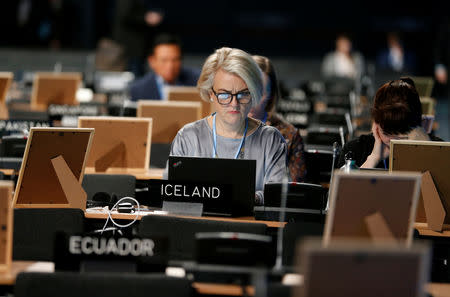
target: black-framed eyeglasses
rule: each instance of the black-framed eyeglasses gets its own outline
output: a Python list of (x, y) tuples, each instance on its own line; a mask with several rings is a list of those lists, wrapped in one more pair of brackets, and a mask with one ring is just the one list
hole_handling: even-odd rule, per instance
[(239, 92), (234, 94), (230, 92), (222, 92), (216, 93), (212, 87), (212, 91), (216, 97), (219, 104), (223, 105), (227, 105), (231, 103), (234, 96), (236, 99), (240, 104), (247, 104), (251, 101), (252, 97), (250, 92), (248, 90), (242, 91)]

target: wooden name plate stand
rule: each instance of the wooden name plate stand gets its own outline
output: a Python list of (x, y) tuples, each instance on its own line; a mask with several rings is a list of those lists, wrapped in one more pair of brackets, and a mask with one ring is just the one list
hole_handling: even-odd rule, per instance
[(411, 140), (392, 140), (390, 144), (390, 171), (417, 171), (422, 173), (421, 190), (421, 197), (417, 206), (416, 223), (426, 223), (429, 230), (437, 232), (442, 232), (445, 225), (450, 224), (450, 180), (448, 176), (450, 165), (450, 142), (421, 141)]
[(95, 173), (118, 174), (149, 175), (150, 152), (152, 137), (152, 126), (153, 122), (151, 118), (108, 117), (78, 117), (78, 126), (81, 128), (91, 128), (95, 129), (95, 136), (93, 137), (92, 148), (86, 163), (86, 173), (90, 174)]
[(75, 128), (71, 129), (61, 128), (32, 128), (28, 139), (13, 201), (13, 206), (19, 208), (64, 208), (64, 207), (85, 209), (87, 196), (81, 185), (83, 179), (86, 160), (89, 152), (94, 131), (94, 129), (85, 129)]
[(6, 104), (6, 95), (13, 79), (13, 73), (11, 72), (0, 72), (0, 119), (8, 119), (8, 112)]
[(11, 268), (12, 258), (13, 222), (12, 193), (13, 191), (13, 181), (0, 181), (0, 273), (9, 272)]

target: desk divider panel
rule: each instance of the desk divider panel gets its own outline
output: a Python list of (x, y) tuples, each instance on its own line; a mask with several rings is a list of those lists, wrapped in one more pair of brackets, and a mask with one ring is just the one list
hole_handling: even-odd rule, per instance
[(393, 174), (382, 172), (355, 172), (347, 173), (338, 171), (334, 173), (330, 199), (330, 207), (326, 219), (324, 237), (324, 243), (328, 244), (334, 240), (344, 238), (370, 239), (374, 241), (395, 241), (407, 246), (412, 243), (412, 234), (420, 186), (421, 175), (417, 173), (397, 173)]
[(50, 104), (57, 104), (61, 105), (65, 104), (72, 105), (77, 105), (76, 97), (76, 93), (81, 83), (82, 76), (81, 73), (59, 73), (37, 72), (34, 77), (31, 100), (31, 108), (34, 110), (46, 110)]
[(11, 84), (11, 83), (13, 79), (13, 73), (11, 72), (0, 72), (0, 119), (6, 119), (8, 118), (8, 114), (6, 106), (6, 96)]
[[(446, 214), (443, 224), (450, 224), (450, 180), (449, 176), (450, 172), (450, 142), (421, 141), (407, 140), (391, 140), (390, 145), (390, 166), (389, 170), (393, 172), (400, 171), (414, 171), (424, 173), (428, 170), (440, 198)], [(419, 198), (416, 217), (416, 222), (423, 223), (427, 221), (424, 205), (424, 190), (428, 193), (432, 187), (422, 185), (422, 193)], [(432, 193), (426, 196), (432, 197)]]
[[(105, 172), (106, 168), (115, 168), (148, 171), (149, 168), (153, 120), (149, 118), (113, 117), (79, 117), (77, 125), (81, 128), (95, 128), (95, 133), (90, 154), (86, 166), (89, 169), (96, 168)], [(110, 153), (115, 151), (119, 153), (115, 154)], [(99, 159), (102, 164), (96, 163)]]
[(200, 96), (199, 90), (195, 87), (181, 86), (171, 86), (166, 88), (167, 96), (169, 101), (191, 101), (200, 102), (202, 106), (201, 111), (202, 117), (205, 117), (213, 113), (213, 105), (208, 101), (203, 100)]
[(137, 116), (140, 118), (153, 118), (152, 137), (152, 143), (171, 143), (179, 130), (186, 124), (201, 119), (201, 105), (199, 102), (187, 101), (166, 101), (144, 100), (138, 101)]

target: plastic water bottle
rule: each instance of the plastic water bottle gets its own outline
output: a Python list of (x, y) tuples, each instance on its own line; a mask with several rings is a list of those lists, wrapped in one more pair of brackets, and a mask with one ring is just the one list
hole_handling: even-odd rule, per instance
[(345, 172), (349, 172), (352, 170), (356, 170), (360, 168), (356, 165), (355, 160), (353, 160), (353, 155), (352, 151), (350, 151), (346, 153), (345, 158), (345, 164), (339, 169)]

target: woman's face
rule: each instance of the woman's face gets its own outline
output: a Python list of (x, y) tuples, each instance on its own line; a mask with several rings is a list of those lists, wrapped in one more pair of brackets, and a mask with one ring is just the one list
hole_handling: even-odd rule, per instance
[(408, 139), (408, 137), (407, 135), (399, 134), (388, 134), (383, 131), (380, 126), (380, 134), (379, 132), (381, 140), (385, 145), (389, 146), (392, 139)]
[(243, 79), (238, 76), (222, 70), (219, 70), (214, 77), (213, 90), (210, 91), (210, 96), (213, 100), (213, 105), (219, 120), (231, 126), (235, 126), (240, 129), (240, 124), (243, 124), (250, 110), (253, 98), (247, 104), (239, 103), (237, 96), (233, 96), (230, 103), (224, 105), (219, 103), (216, 94), (223, 93), (240, 94), (244, 96), (250, 94), (247, 86)]
[(263, 82), (264, 92), (259, 104), (251, 108), (249, 115), (251, 117), (256, 119), (263, 120), (263, 119), (265, 115), (265, 109), (270, 98), (271, 90), (271, 83), (269, 78), (267, 74), (263, 72)]

